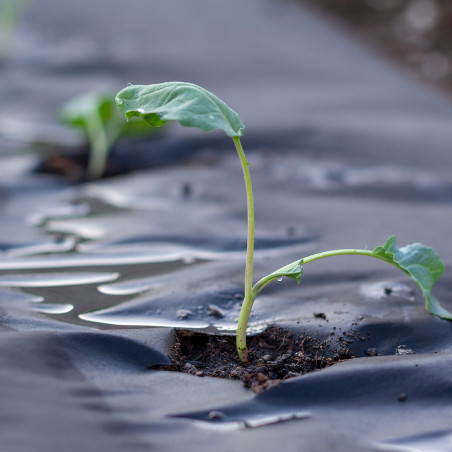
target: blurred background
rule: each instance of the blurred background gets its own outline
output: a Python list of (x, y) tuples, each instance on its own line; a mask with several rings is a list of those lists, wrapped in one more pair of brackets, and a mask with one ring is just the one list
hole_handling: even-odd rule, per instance
[[(30, 145), (48, 156), (50, 147), (57, 146), (58, 153), (83, 149), (87, 152), (89, 133), (74, 122), (60, 120), (66, 104), (78, 96), (90, 93), (108, 93), (111, 97), (128, 83), (147, 84), (175, 80), (196, 83), (215, 93), (239, 113), (247, 128), (247, 138), (256, 146), (299, 147), (337, 153), (348, 165), (360, 157), (366, 148), (366, 164), (373, 161), (409, 164), (424, 163), (423, 151), (427, 148), (433, 153), (428, 165), (437, 171), (449, 163), (450, 95), (452, 88), (452, 4), (438, 0), (315, 0), (266, 0), (217, 2), (194, 0), (189, 3), (173, 0), (159, 4), (141, 0), (80, 0), (74, 3), (55, 0), (0, 0), (0, 147), (2, 154), (21, 150)], [(174, 127), (171, 135), (176, 140), (199, 135), (197, 131)], [(64, 162), (58, 160), (51, 171), (68, 172)], [(80, 180), (80, 172), (68, 176), (72, 180)], [(220, 133), (207, 139), (223, 139)], [(123, 171), (134, 170), (127, 164)]]
[(357, 38), (379, 49), (395, 61), (410, 69), (421, 78), (443, 89), (448, 95), (452, 95), (452, 2), (444, 0), (304, 0), (305, 3), (322, 11), (345, 25)]

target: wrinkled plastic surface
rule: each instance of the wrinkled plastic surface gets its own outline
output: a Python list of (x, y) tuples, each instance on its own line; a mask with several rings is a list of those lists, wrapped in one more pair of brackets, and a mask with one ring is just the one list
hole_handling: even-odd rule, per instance
[[(0, 288), (0, 446), (8, 451), (23, 450), (219, 450), (302, 451), (451, 450), (452, 414), (452, 324), (425, 313), (422, 295), (412, 282), (391, 265), (363, 257), (333, 258), (306, 266), (300, 287), (293, 281), (275, 282), (259, 295), (249, 322), (256, 333), (271, 323), (334, 342), (347, 340), (356, 359), (288, 381), (255, 397), (238, 382), (151, 370), (152, 364), (167, 363), (175, 326), (219, 334), (232, 334), (243, 292), (246, 215), (242, 174), (232, 143), (216, 134), (204, 134), (175, 126), (169, 136), (135, 145), (122, 144), (114, 152), (139, 173), (75, 187), (50, 177), (30, 175), (22, 159), (4, 158), (1, 190), (0, 275), (11, 282)], [(251, 168), (256, 204), (255, 279), (308, 254), (333, 248), (376, 246), (393, 233), (401, 244), (420, 241), (438, 250), (447, 268), (434, 293), (447, 309), (452, 309), (452, 275), (450, 154), (452, 107), (436, 93), (418, 84), (359, 46), (333, 24), (297, 6), (278, 2), (176, 3), (133, 2), (80, 1), (73, 5), (43, 0), (31, 7), (17, 36), (17, 55), (1, 67), (6, 81), (0, 89), (3, 133), (23, 124), (25, 134), (44, 130), (62, 101), (97, 84), (120, 88), (127, 83), (152, 83), (180, 79), (198, 83), (217, 94), (239, 113), (248, 130), (243, 142)], [(208, 308), (213, 303), (225, 316), (213, 319)], [(367, 357), (368, 349), (378, 349), (378, 356)], [(398, 349), (416, 352), (395, 355)], [(326, 320), (313, 316), (324, 312)]]

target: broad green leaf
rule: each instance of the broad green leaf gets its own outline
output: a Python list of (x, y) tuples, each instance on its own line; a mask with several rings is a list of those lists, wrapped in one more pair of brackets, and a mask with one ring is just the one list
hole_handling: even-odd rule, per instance
[(268, 275), (260, 280), (253, 288), (253, 292), (255, 296), (265, 287), (271, 282), (277, 279), (284, 277), (288, 277), (296, 280), (298, 285), (300, 284), (300, 280), (303, 272), (302, 264), (304, 260), (299, 260), (283, 267)]
[(395, 236), (391, 236), (383, 246), (376, 247), (372, 252), (378, 257), (394, 265), (409, 275), (410, 277), (421, 289), (426, 301), (426, 310), (431, 313), (439, 317), (452, 320), (452, 314), (442, 307), (439, 302), (432, 294), (432, 290), (435, 283), (441, 276), (444, 271), (444, 266), (434, 249), (418, 243), (411, 244), (401, 248), (397, 248)]
[(196, 85), (183, 82), (167, 82), (162, 84), (144, 85), (132, 85), (125, 88), (118, 93), (116, 100), (119, 110), (129, 119), (135, 116), (141, 117), (151, 125), (158, 127), (171, 120), (177, 121), (183, 126), (200, 128), (205, 131), (220, 129), (231, 137), (244, 135), (244, 126), (237, 113), (228, 107), (224, 102), (208, 91)]

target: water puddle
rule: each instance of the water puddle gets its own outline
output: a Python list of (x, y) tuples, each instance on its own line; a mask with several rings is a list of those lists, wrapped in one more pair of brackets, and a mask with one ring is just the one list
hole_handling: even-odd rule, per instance
[(83, 272), (63, 273), (45, 273), (23, 274), (18, 274), (4, 275), (0, 276), (0, 287), (49, 287), (66, 286), (92, 284), (105, 282), (114, 280), (118, 278), (119, 273), (97, 273)]
[(119, 326), (153, 327), (170, 327), (186, 329), (205, 329), (211, 326), (209, 323), (195, 320), (174, 320), (156, 316), (145, 316), (123, 315), (106, 314), (101, 311), (94, 313), (80, 314), (79, 318), (86, 321)]
[(165, 274), (123, 281), (117, 283), (104, 285), (98, 288), (101, 293), (117, 295), (138, 294), (114, 306), (91, 312), (85, 312), (78, 315), (80, 319), (86, 321), (119, 326), (160, 327), (169, 327), (187, 329), (209, 329), (226, 333), (235, 331), (243, 295), (243, 289), (240, 283), (227, 285), (219, 278), (215, 281), (215, 275), (221, 275), (230, 268), (230, 264), (208, 264), (209, 277), (205, 277), (206, 268), (201, 265), (182, 267), (174, 270), (169, 274)]
[(33, 257), (0, 261), (0, 270), (24, 270), (43, 269), (64, 268), (81, 267), (120, 266), (144, 264), (171, 263), (170, 262), (192, 263), (196, 261), (228, 260), (243, 259), (244, 253), (223, 253), (193, 252), (187, 253), (185, 250), (168, 253), (160, 252), (162, 253), (149, 254), (144, 250), (133, 252), (126, 252), (122, 253), (115, 250), (109, 250), (104, 254), (100, 253), (92, 254), (76, 254), (54, 255), (45, 257)]
[(71, 312), (74, 308), (75, 307), (71, 304), (55, 304), (41, 303), (39, 304), (30, 308), (34, 311), (47, 314), (65, 314)]
[(111, 295), (130, 295), (137, 294), (148, 291), (161, 286), (164, 282), (156, 282), (154, 277), (146, 277), (142, 278), (136, 279), (110, 284), (102, 285), (97, 288), (101, 293)]
[(452, 431), (440, 431), (438, 432), (432, 432), (424, 434), (392, 440), (379, 442), (373, 445), (376, 451), (393, 452), (452, 452)]
[(7, 288), (0, 287), (0, 298), (2, 307), (8, 307), (9, 312), (14, 312), (32, 311), (47, 314), (65, 314), (73, 310), (74, 306), (71, 304), (62, 304), (58, 303), (54, 304), (48, 303), (44, 303), (45, 299), (41, 296), (23, 292), (17, 289)]
[[(123, 314), (115, 313), (107, 313), (111, 309), (89, 313), (79, 314), (79, 320), (107, 325), (135, 327), (156, 327), (175, 328), (185, 330), (203, 330), (209, 334), (235, 334), (237, 329), (237, 322), (226, 323), (205, 321), (201, 319), (197, 319), (189, 320), (190, 319), (179, 320), (163, 316)], [(253, 335), (261, 333), (269, 326), (267, 322), (260, 321), (258, 322), (249, 322), (247, 330), (247, 335)]]
[(56, 253), (63, 253), (73, 251), (78, 241), (75, 237), (67, 237), (59, 241), (55, 241), (39, 243), (22, 246), (13, 247), (0, 254), (8, 259), (12, 259), (16, 258), (41, 254)]

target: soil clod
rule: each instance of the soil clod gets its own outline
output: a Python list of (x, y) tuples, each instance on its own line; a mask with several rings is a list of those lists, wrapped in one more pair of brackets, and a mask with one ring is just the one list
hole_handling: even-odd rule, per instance
[(246, 387), (257, 393), (262, 391), (286, 379), (306, 374), (332, 365), (343, 360), (353, 358), (349, 350), (344, 346), (336, 350), (330, 350), (326, 344), (308, 336), (279, 328), (273, 327), (256, 336), (248, 338), (249, 356), (249, 363), (241, 363), (237, 355), (235, 343), (235, 337), (195, 334), (187, 335), (182, 331), (178, 331), (176, 342), (173, 347), (171, 353), (172, 364), (158, 367), (162, 370), (177, 371), (199, 376), (205, 376), (241, 380)]

